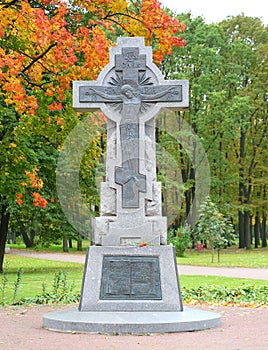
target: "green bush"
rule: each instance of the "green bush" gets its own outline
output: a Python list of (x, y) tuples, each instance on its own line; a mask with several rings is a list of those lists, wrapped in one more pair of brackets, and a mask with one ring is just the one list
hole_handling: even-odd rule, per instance
[(173, 245), (175, 249), (176, 253), (176, 256), (181, 257), (183, 257), (187, 248), (191, 245), (191, 238), (190, 234), (191, 234), (190, 230), (188, 226), (182, 226), (175, 230), (174, 228), (169, 229), (168, 234), (168, 244)]
[(60, 271), (55, 274), (53, 282), (52, 289), (51, 290), (47, 290), (46, 286), (43, 282), (42, 287), (42, 294), (32, 297), (22, 298), (15, 304), (19, 305), (26, 304), (51, 304), (55, 303), (60, 304), (58, 303), (66, 304), (78, 302), (80, 297), (80, 293), (74, 293), (74, 282), (67, 282), (67, 272)]
[(197, 288), (182, 289), (182, 297), (185, 303), (193, 301), (214, 303), (221, 304), (250, 304), (254, 303), (255, 304), (268, 305), (268, 286), (264, 285), (263, 286), (245, 285), (235, 288), (221, 287), (204, 285)]

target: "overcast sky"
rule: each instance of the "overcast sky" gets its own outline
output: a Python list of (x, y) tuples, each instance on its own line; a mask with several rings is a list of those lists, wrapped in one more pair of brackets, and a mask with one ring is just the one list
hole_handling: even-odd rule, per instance
[(246, 16), (257, 17), (261, 18), (264, 24), (267, 25), (268, 23), (268, 0), (200, 0), (159, 0), (163, 5), (168, 7), (178, 13), (191, 12), (193, 17), (196, 17), (200, 15), (204, 17), (206, 23), (219, 22), (224, 19), (228, 16), (235, 16), (239, 14), (244, 13)]

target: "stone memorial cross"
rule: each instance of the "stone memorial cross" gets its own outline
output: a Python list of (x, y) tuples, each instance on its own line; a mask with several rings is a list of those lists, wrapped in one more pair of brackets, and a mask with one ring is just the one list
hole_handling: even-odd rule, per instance
[[(100, 217), (95, 219), (91, 245), (88, 249), (84, 272), (79, 309), (62, 310), (44, 315), (43, 326), (48, 329), (64, 331), (111, 334), (141, 334), (200, 330), (220, 325), (220, 315), (188, 308), (184, 312), (182, 302), (174, 247), (166, 245), (166, 220), (161, 213), (161, 184), (156, 181), (156, 162), (154, 120), (161, 108), (181, 109), (188, 107), (188, 81), (166, 81), (157, 67), (153, 64), (151, 48), (145, 46), (142, 38), (119, 38), (116, 46), (111, 49), (109, 63), (102, 71), (96, 81), (74, 81), (74, 107), (79, 111), (92, 111), (100, 109), (107, 117), (107, 137), (106, 172), (105, 182), (101, 183), (101, 196)], [(152, 246), (136, 245), (141, 241), (152, 242)]]
[(95, 219), (92, 243), (98, 245), (128, 245), (144, 241), (156, 244), (166, 244), (166, 218), (162, 217), (161, 204), (161, 184), (156, 181), (156, 170), (154, 128), (154, 119), (161, 108), (180, 110), (188, 107), (188, 81), (170, 80), (164, 80), (160, 70), (153, 64), (151, 47), (145, 47), (143, 38), (119, 38), (116, 47), (111, 48), (109, 64), (102, 71), (96, 81), (74, 81), (74, 108), (78, 111), (89, 111), (102, 110), (108, 119), (107, 130), (106, 181), (101, 184), (101, 206), (100, 217)]

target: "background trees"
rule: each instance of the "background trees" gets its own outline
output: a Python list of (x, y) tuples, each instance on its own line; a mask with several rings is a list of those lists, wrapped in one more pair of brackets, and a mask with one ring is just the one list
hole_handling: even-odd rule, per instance
[[(186, 47), (178, 49), (176, 53), (166, 59), (162, 66), (163, 72), (170, 78), (187, 78), (190, 82), (190, 110), (183, 113), (183, 118), (187, 120), (202, 141), (208, 157), (211, 170), (211, 197), (224, 215), (231, 217), (233, 223), (237, 226), (240, 248), (250, 247), (252, 243), (253, 224), (255, 237), (255, 246), (259, 245), (261, 236), (263, 248), (267, 243), (266, 223), (267, 203), (267, 97), (266, 91), (267, 75), (267, 29), (258, 18), (239, 16), (226, 20), (218, 24), (206, 25), (201, 17), (194, 19), (182, 14), (179, 19), (188, 25), (184, 35), (187, 43)], [(182, 170), (185, 188), (184, 195), (184, 214), (180, 214), (180, 220), (188, 215), (195, 191), (195, 177), (193, 165), (182, 149), (178, 161), (178, 168)]]
[[(17, 0), (13, 1), (0, 1), (0, 166), (0, 271), (2, 266), (8, 223), (13, 231), (20, 231), (28, 245), (32, 245), (34, 237), (43, 242), (75, 234), (61, 212), (55, 186), (55, 169), (59, 152), (67, 135), (82, 118), (87, 117), (73, 111), (71, 84), (73, 80), (95, 79), (108, 61), (109, 49), (119, 35), (144, 36), (147, 44), (153, 46), (155, 63), (159, 64), (166, 77), (189, 79), (191, 88), (190, 109), (186, 112), (181, 112), (174, 128), (178, 131), (183, 130), (182, 120), (187, 120), (202, 142), (208, 157), (211, 170), (211, 198), (225, 216), (229, 216), (239, 232), (239, 244), (241, 248), (251, 246), (253, 231), (255, 246), (267, 244), (267, 141), (267, 29), (259, 19), (242, 16), (231, 18), (218, 24), (206, 25), (201, 17), (193, 19), (185, 14), (174, 18), (170, 11), (163, 12), (157, 0), (106, 0), (84, 1), (77, 0), (65, 2), (58, 0)], [(181, 190), (183, 194), (182, 210), (178, 213), (175, 224), (179, 225), (188, 218), (190, 226), (194, 221), (191, 208), (195, 194), (195, 168), (178, 140), (168, 138), (159, 134), (157, 139), (174, 152), (183, 183), (173, 184), (178, 192), (167, 197), (175, 209)], [(97, 163), (103, 152), (103, 140), (95, 136), (81, 167), (81, 185), (88, 205), (98, 203), (96, 188), (87, 184), (94, 182)], [(164, 130), (167, 120), (158, 120), (160, 127)], [(92, 126), (99, 121), (91, 119)], [(194, 139), (191, 146), (195, 153)]]

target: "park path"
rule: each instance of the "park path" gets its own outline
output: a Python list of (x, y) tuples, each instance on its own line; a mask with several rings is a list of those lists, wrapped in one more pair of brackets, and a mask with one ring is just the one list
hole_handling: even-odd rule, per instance
[[(237, 278), (255, 279), (264, 280), (268, 280), (268, 268), (253, 268), (231, 267), (210, 267), (200, 266), (178, 265), (179, 274), (184, 275), (192, 275), (215, 276), (219, 276)], [(60, 261), (64, 262), (85, 263), (85, 253), (78, 254), (62, 253), (52, 253), (36, 252), (24, 250), (16, 249), (11, 249), (9, 254), (12, 254), (48, 260)]]

